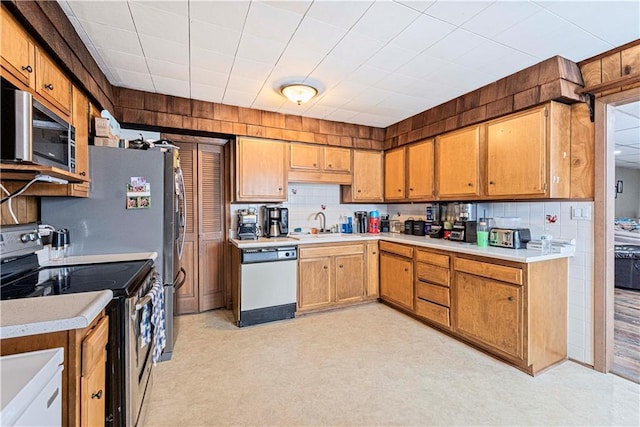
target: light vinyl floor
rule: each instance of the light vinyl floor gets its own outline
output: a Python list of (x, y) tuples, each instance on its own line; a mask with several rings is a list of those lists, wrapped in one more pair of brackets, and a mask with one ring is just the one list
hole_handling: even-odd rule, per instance
[(529, 376), (384, 305), (374, 303), (350, 308), (304, 316), (295, 319), (242, 328), (234, 327), (230, 311), (219, 310), (177, 318), (179, 334), (172, 360), (155, 365), (153, 387), (146, 401), (146, 426), (202, 426), (225, 425), (285, 426), (322, 425), (368, 426), (441, 425), (640, 425), (640, 385), (611, 374), (602, 374), (573, 362), (567, 361), (536, 377)]

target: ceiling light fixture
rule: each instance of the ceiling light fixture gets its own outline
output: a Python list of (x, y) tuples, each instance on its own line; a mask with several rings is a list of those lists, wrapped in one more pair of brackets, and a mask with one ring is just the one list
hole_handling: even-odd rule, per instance
[(308, 84), (297, 83), (293, 84), (284, 85), (280, 90), (283, 95), (291, 101), (300, 105), (307, 102), (311, 99), (318, 94), (318, 90)]

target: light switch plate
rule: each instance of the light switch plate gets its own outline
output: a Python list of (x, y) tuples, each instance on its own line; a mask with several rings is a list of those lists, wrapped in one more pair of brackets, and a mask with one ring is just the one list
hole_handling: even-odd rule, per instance
[(585, 207), (581, 208), (577, 207), (571, 207), (571, 218), (575, 220), (581, 220), (585, 221), (587, 220), (591, 220), (591, 208), (589, 207)]

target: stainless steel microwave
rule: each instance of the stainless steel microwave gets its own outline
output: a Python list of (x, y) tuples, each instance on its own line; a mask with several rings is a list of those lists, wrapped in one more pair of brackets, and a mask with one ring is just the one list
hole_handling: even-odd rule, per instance
[(75, 173), (75, 128), (70, 124), (36, 100), (27, 92), (13, 89), (3, 88), (1, 102), (1, 161), (6, 162), (22, 162), (55, 167)]

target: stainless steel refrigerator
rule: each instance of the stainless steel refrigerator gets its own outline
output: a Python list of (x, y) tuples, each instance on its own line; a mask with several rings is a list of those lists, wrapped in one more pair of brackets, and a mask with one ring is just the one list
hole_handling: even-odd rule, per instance
[[(182, 174), (174, 158), (173, 150), (166, 151), (123, 149), (89, 146), (91, 179), (89, 198), (64, 198), (42, 197), (41, 202), (41, 221), (57, 228), (68, 228), (70, 235), (70, 255), (85, 255), (157, 251), (156, 268), (161, 275), (164, 286), (167, 342), (161, 360), (171, 359), (177, 332), (174, 327), (175, 293), (184, 282), (186, 273), (179, 265), (184, 243), (184, 232), (186, 212)], [(148, 184), (149, 196), (145, 195), (146, 188), (139, 178), (144, 178)], [(140, 184), (134, 187), (131, 183)]]

